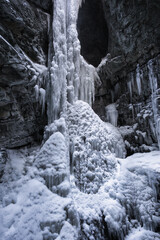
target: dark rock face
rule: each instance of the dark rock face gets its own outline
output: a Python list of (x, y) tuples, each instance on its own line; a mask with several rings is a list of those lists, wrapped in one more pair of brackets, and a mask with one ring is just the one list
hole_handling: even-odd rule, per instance
[(42, 134), (44, 126), (46, 123), (46, 115), (41, 113), (42, 111), (36, 99), (34, 87), (40, 79), (44, 78), (48, 59), (48, 30), (49, 14), (41, 10), (42, 9), (49, 11), (50, 2), (46, 0), (46, 5), (43, 3), (41, 8), (40, 1), (36, 1), (36, 5), (40, 5), (41, 9), (37, 7), (29, 1), (12, 0), (8, 1), (0, 0), (0, 81), (0, 145), (7, 147), (18, 147), (33, 142), (34, 140), (38, 140), (38, 136)]
[[(102, 82), (101, 86), (96, 88), (96, 99), (93, 107), (96, 112), (100, 115), (102, 119), (106, 120), (105, 111), (105, 107), (109, 104), (116, 103), (118, 114), (118, 126), (128, 126), (128, 134), (126, 129), (122, 131), (128, 145), (128, 154), (138, 151), (150, 150), (144, 145), (151, 145), (157, 142), (157, 138), (154, 132), (155, 125), (152, 100), (152, 91), (149, 76), (148, 61), (153, 58), (153, 75), (156, 77), (158, 85), (156, 90), (158, 93), (159, 85), (159, 73), (160, 59), (159, 55), (160, 49), (159, 41), (160, 37), (160, 31), (158, 30), (160, 26), (159, 9), (159, 1), (128, 1), (124, 0), (118, 1), (109, 1), (104, 0), (103, 5), (108, 26), (108, 34), (109, 38), (108, 51), (109, 53), (105, 62), (98, 67), (98, 71)], [(139, 75), (141, 87), (137, 85), (138, 73)], [(157, 103), (157, 112), (159, 108)], [(157, 92), (157, 98), (159, 95)]]
[(98, 66), (102, 58), (106, 55), (108, 48), (108, 30), (106, 22), (104, 16), (104, 14), (102, 6), (102, 2), (98, 0), (86, 0), (86, 1), (82, 3), (82, 6), (79, 10), (77, 25), (78, 32), (81, 45), (81, 53), (84, 57), (86, 61), (95, 66)]

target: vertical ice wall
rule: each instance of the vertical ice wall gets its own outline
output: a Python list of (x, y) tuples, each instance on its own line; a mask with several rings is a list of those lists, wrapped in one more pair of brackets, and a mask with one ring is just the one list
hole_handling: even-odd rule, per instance
[(94, 80), (97, 76), (96, 72), (94, 67), (86, 62), (80, 54), (80, 43), (78, 39), (78, 35), (76, 27), (76, 23), (81, 0), (53, 0), (54, 9), (53, 16), (53, 42), (54, 54), (51, 65), (50, 74), (50, 85), (48, 89), (49, 93), (48, 95), (50, 99), (49, 100), (48, 113), (49, 123), (51, 123), (56, 119), (60, 117), (62, 113), (65, 113), (67, 100), (71, 103), (78, 99), (85, 101), (91, 104), (94, 97)]
[(158, 84), (156, 75), (154, 73), (153, 64), (153, 60), (150, 60), (148, 63), (149, 77), (150, 85), (152, 93), (151, 97), (152, 103), (153, 113), (154, 117), (155, 127), (157, 138), (159, 148), (160, 150), (160, 115), (159, 111), (160, 107), (159, 103), (160, 99), (160, 89), (158, 88)]

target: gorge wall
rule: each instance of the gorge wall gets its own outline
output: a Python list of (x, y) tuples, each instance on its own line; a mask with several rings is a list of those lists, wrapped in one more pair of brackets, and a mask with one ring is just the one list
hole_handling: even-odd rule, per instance
[[(136, 0), (129, 2), (125, 0), (117, 1), (107, 1), (103, 0), (101, 4), (96, 0), (91, 4), (89, 0), (86, 0), (80, 8), (77, 28), (79, 32), (79, 38), (81, 42), (81, 52), (87, 60), (95, 65), (108, 53), (107, 57), (102, 62), (97, 68), (102, 84), (95, 87), (96, 94), (93, 109), (103, 120), (107, 121), (105, 107), (112, 103), (116, 103), (116, 108), (118, 112), (118, 126), (129, 126), (125, 128), (121, 127), (120, 130), (125, 138), (128, 149), (128, 154), (139, 151), (149, 150), (144, 145), (151, 145), (158, 142), (154, 129), (154, 116), (151, 95), (152, 91), (150, 86), (148, 61), (152, 58), (153, 72), (155, 78), (159, 78), (159, 44), (160, 34), (158, 30), (160, 25), (159, 16), (159, 5), (158, 0), (151, 1), (140, 1)], [(42, 109), (44, 105), (46, 82), (48, 75), (47, 67), (52, 55), (49, 46), (49, 28), (52, 16), (51, 12), (52, 6), (51, 1), (24, 1), (22, 4), (19, 0), (13, 1), (7, 1), (1, 0), (0, 8), (1, 16), (1, 35), (0, 39), (1, 43), (0, 84), (1, 93), (0, 129), (1, 133), (0, 140), (1, 146), (8, 147), (18, 147), (42, 139), (43, 129), (47, 122), (46, 111), (42, 113)], [(90, 35), (90, 31), (92, 24), (92, 19), (96, 20), (96, 15), (99, 20), (95, 29), (100, 29), (94, 34)], [(158, 98), (159, 96), (159, 82), (157, 81), (156, 92)], [(90, 20), (86, 19), (86, 12), (91, 16)], [(84, 29), (85, 20), (86, 24)]]
[(46, 125), (46, 113), (42, 114), (42, 108), (38, 103), (38, 99), (36, 99), (35, 89), (34, 88), (38, 81), (43, 82), (40, 84), (44, 86), (43, 79), (46, 74), (48, 58), (48, 28), (49, 24), (50, 1), (45, 1), (45, 4), (40, 1), (23, 1), (15, 0), (7, 1), (1, 0), (0, 3), (0, 145), (2, 146), (11, 148), (25, 145), (29, 143), (33, 143), (35, 140), (40, 141), (42, 140), (44, 125)]
[[(95, 0), (55, 0), (51, 1), (27, 0), (20, 2), (20, 0), (0, 0), (1, 17), (0, 38), (1, 45), (0, 86), (0, 192), (0, 219), (2, 223), (0, 227), (0, 236), (5, 240), (16, 239), (52, 240), (107, 240), (159, 239), (160, 207), (160, 170), (159, 166), (160, 158), (159, 151), (154, 151), (160, 144), (159, 87), (159, 62), (158, 1), (133, 1), (129, 3), (125, 1)], [(128, 155), (138, 151), (151, 151), (150, 153), (138, 153), (126, 158), (126, 149)], [(40, 144), (43, 138), (42, 145), (34, 145), (38, 140)]]

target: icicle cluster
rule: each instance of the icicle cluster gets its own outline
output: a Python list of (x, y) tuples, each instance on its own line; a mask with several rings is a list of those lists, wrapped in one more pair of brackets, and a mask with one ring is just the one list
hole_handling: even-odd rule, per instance
[(160, 148), (160, 114), (158, 113), (159, 107), (160, 91), (160, 89), (158, 89), (157, 77), (155, 75), (153, 69), (153, 62), (151, 59), (148, 63), (149, 74), (150, 88), (151, 86), (152, 96), (151, 94), (152, 102), (152, 107), (154, 116), (154, 120), (155, 124), (156, 134), (158, 142), (159, 150)]
[(53, 23), (53, 45), (55, 54), (52, 60), (52, 64), (50, 71), (51, 75), (50, 79), (51, 79), (49, 90), (50, 101), (49, 112), (48, 110), (49, 123), (51, 123), (56, 119), (58, 119), (61, 115), (61, 113), (64, 113), (66, 109), (66, 104), (67, 100), (71, 103), (79, 99), (87, 102), (91, 105), (94, 98), (94, 79), (97, 78), (97, 74), (95, 68), (87, 63), (80, 54), (80, 43), (78, 39), (78, 35), (76, 27), (78, 12), (80, 6), (82, 1), (67, 0), (53, 0), (54, 4)]

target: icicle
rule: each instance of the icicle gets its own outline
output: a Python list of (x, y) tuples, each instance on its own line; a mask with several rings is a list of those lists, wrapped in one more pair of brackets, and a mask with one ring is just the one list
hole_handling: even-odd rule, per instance
[(7, 40), (2, 37), (2, 35), (0, 35), (0, 39), (2, 39), (13, 51), (17, 54), (20, 59), (22, 59), (20, 55), (17, 51)]
[(137, 84), (138, 94), (141, 95), (141, 82), (140, 71), (139, 64), (137, 64), (136, 75), (136, 82)]
[(45, 103), (46, 91), (42, 88), (39, 89), (40, 103), (42, 107), (42, 113), (44, 113), (45, 107)]
[(39, 86), (37, 85), (35, 85), (34, 90), (35, 88), (36, 101), (40, 100), (39, 99)]
[(116, 110), (116, 105), (115, 104), (111, 104), (109, 105), (105, 108), (106, 110), (106, 117), (109, 122), (116, 127), (117, 127), (118, 113), (117, 108)]
[(127, 83), (128, 88), (130, 97), (130, 101), (132, 102), (132, 88), (134, 80), (133, 72), (132, 71), (130, 78), (130, 79)]

